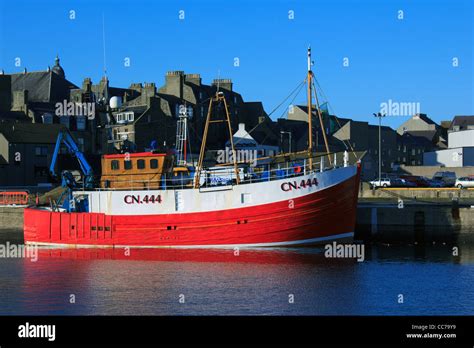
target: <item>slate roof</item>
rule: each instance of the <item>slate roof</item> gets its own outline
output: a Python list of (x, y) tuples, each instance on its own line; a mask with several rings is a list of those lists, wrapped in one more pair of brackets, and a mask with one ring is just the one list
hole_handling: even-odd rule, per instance
[(47, 144), (55, 144), (57, 136), (59, 132), (65, 126), (58, 124), (37, 124), (5, 122), (0, 124), (0, 133), (11, 143)]
[(31, 120), (24, 112), (18, 111), (0, 111), (0, 122), (10, 121), (27, 122), (31, 122)]
[(431, 142), (433, 142), (435, 137), (437, 136), (437, 130), (422, 130), (412, 131), (408, 130), (404, 132), (406, 133), (416, 137), (421, 137), (426, 139), (430, 141)]
[(474, 115), (472, 116), (456, 116), (454, 117), (450, 127), (451, 129), (455, 126), (459, 126), (460, 128), (460, 130), (467, 129), (467, 126), (471, 126), (474, 125)]
[(418, 114), (413, 117), (415, 117), (416, 116), (420, 118), (418, 119), (420, 119), (427, 123), (428, 124), (433, 125), (437, 125), (437, 123), (435, 122), (425, 114)]
[(52, 72), (41, 71), (39, 72), (17, 73), (11, 75), (11, 87), (12, 91), (28, 90), (28, 101), (35, 102), (51, 102), (64, 100), (69, 98), (69, 90), (79, 88), (69, 81)]
[(413, 134), (407, 132), (402, 135), (398, 134), (398, 138), (401, 143), (409, 145), (409, 144), (414, 145), (415, 145), (426, 148), (433, 148), (433, 144), (431, 140), (430, 140), (425, 137), (413, 135)]

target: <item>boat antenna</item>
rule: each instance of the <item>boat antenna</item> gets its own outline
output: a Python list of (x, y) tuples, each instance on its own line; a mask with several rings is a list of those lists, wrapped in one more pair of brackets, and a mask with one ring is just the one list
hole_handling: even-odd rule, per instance
[(307, 55), (307, 96), (308, 118), (308, 147), (309, 167), (312, 171), (312, 154), (313, 150), (312, 129), (312, 94), (311, 90), (312, 86), (312, 74), (311, 67), (312, 63), (311, 58), (311, 46), (308, 46)]
[(104, 90), (105, 103), (107, 106), (108, 100), (108, 79), (107, 75), (106, 58), (106, 49), (105, 30), (105, 16), (103, 12), (102, 17), (102, 23), (103, 49), (103, 68), (105, 79), (105, 92)]
[(105, 37), (105, 16), (106, 15), (102, 14), (102, 26), (103, 46), (103, 68), (104, 74), (107, 78), (106, 60), (106, 47), (105, 42), (106, 44)]

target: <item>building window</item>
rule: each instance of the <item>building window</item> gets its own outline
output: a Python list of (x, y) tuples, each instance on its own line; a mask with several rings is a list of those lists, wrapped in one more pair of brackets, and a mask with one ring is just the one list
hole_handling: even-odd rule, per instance
[(34, 166), (34, 175), (36, 178), (40, 178), (47, 177), (48, 173), (48, 171), (47, 167), (41, 166)]
[(121, 113), (115, 114), (116, 121), (119, 123), (132, 122), (134, 121), (134, 112), (123, 112)]
[(145, 160), (141, 159), (138, 159), (137, 162), (137, 168), (140, 169), (145, 169)]
[(68, 116), (63, 115), (59, 117), (60, 124), (66, 126), (69, 130), (70, 126), (70, 117)]
[(80, 151), (84, 152), (84, 138), (77, 138), (77, 141), (79, 146), (78, 146), (80, 150)]
[(126, 161), (124, 161), (124, 169), (127, 170), (131, 170), (132, 168), (132, 161), (130, 160)]
[(76, 124), (77, 130), (82, 131), (86, 130), (87, 122), (86, 117), (84, 116), (77, 116), (76, 119)]
[(416, 149), (412, 149), (412, 154), (413, 156), (416, 155)]
[(117, 160), (112, 160), (111, 163), (111, 169), (114, 170), (119, 170), (120, 168), (119, 161)]
[(38, 156), (47, 156), (48, 152), (48, 148), (45, 146), (39, 146), (35, 147), (35, 155)]
[(151, 159), (150, 162), (150, 168), (153, 169), (157, 169), (158, 167), (158, 160), (156, 159)]

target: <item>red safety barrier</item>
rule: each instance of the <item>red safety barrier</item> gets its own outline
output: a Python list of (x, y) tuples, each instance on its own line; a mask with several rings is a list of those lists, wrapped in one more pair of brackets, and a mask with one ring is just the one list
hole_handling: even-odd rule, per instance
[(18, 192), (4, 191), (0, 193), (0, 206), (3, 205), (24, 205), (28, 204), (28, 192), (22, 191)]

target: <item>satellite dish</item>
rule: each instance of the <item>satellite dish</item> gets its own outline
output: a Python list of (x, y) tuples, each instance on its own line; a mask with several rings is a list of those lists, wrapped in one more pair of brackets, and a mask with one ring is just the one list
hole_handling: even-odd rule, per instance
[(114, 96), (110, 99), (109, 104), (110, 108), (115, 109), (117, 109), (121, 107), (122, 105), (122, 101), (121, 97), (115, 96)]

